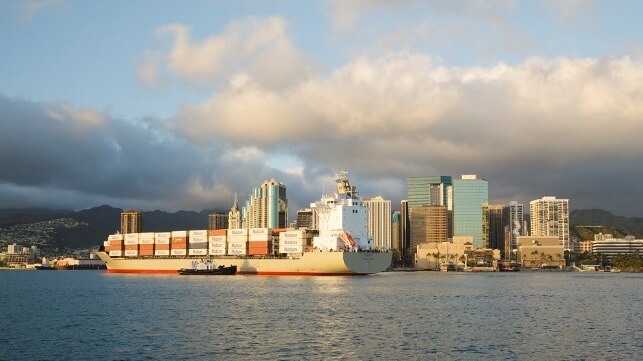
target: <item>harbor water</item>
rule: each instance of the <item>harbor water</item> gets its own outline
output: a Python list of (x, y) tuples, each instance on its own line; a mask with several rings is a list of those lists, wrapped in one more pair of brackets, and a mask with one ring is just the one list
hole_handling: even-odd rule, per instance
[(643, 354), (643, 274), (546, 272), (482, 273), (396, 272), (354, 277), (244, 276), (174, 276), (109, 274), (103, 271), (0, 271), (0, 302), (2, 309), (0, 332), (0, 360), (69, 360), (88, 359), (111, 360), (171, 360), (190, 359), (233, 360), (529, 360), (638, 360)]

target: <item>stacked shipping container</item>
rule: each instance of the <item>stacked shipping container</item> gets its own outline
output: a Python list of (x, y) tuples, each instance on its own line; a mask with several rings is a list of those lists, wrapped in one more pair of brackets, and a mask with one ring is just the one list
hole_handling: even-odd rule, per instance
[(129, 233), (124, 235), (124, 243), (125, 247), (124, 256), (127, 257), (138, 257), (139, 233)]
[(155, 238), (154, 233), (139, 233), (139, 256), (154, 256), (154, 246)]
[(209, 251), (209, 255), (225, 255), (227, 247), (227, 229), (221, 229), (219, 230), (208, 230)]
[(122, 257), (123, 255), (124, 245), (123, 240), (124, 242), (124, 235), (122, 234), (113, 234), (115, 235), (110, 235), (108, 236), (109, 246), (109, 255), (112, 257)]
[(254, 228), (249, 230), (248, 251), (248, 255), (267, 255), (271, 253), (272, 247), (272, 232), (270, 228)]
[(206, 256), (208, 253), (208, 230), (193, 230), (188, 232), (188, 254), (191, 256)]
[(154, 256), (170, 256), (170, 246), (171, 232), (158, 232), (154, 234), (155, 247), (154, 248)]
[(170, 248), (170, 256), (187, 256), (187, 243), (188, 231), (171, 231)]
[(294, 230), (290, 231), (280, 232), (279, 237), (279, 253), (283, 253), (287, 254), (292, 253), (303, 253), (306, 247), (311, 244), (312, 236), (304, 230)]
[(228, 229), (227, 234), (227, 255), (247, 255), (248, 247), (248, 229)]

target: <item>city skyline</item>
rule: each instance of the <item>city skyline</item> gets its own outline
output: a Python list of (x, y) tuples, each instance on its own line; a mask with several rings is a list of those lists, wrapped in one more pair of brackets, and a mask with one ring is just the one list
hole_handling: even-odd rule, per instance
[(230, 209), (235, 195), (244, 201), (260, 181), (275, 178), (287, 185), (290, 218), (333, 187), (332, 175), (347, 169), (364, 199), (380, 195), (392, 202), (394, 211), (405, 196), (405, 178), (440, 174), (476, 174), (489, 181), (489, 204), (523, 203), (549, 195), (570, 200), (570, 210), (600, 208), (625, 216), (643, 216), (643, 171), (639, 164), (643, 154), (638, 135), (643, 133), (643, 42), (638, 32), (643, 4), (635, 1), (611, 1), (404, 2), (364, 1), (193, 3), (140, 1), (133, 4), (52, 0), (0, 3), (0, 40), (9, 54), (0, 60), (0, 204), (3, 209), (36, 207), (80, 210), (107, 203), (126, 210)]

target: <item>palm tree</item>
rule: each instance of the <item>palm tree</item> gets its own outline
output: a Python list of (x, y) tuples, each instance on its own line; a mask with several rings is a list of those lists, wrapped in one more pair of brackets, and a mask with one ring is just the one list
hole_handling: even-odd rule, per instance
[(535, 263), (535, 260), (537, 256), (540, 253), (536, 250), (535, 250), (530, 254), (534, 256), (532, 262), (531, 260), (531, 265), (533, 268), (533, 264)]

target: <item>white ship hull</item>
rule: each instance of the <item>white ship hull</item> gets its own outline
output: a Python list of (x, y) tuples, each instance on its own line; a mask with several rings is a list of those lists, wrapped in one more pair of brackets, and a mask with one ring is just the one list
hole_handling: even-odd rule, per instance
[[(381, 272), (387, 269), (391, 263), (391, 253), (363, 252), (306, 252), (301, 255), (297, 254), (290, 258), (264, 257), (243, 257), (227, 256), (211, 258), (217, 266), (237, 266), (239, 274), (278, 275), (366, 275)], [(106, 264), (108, 273), (136, 273), (159, 274), (178, 274), (178, 270), (182, 268), (192, 268), (192, 261), (199, 261), (199, 258), (174, 257), (154, 258), (114, 258), (103, 252), (96, 253)]]

